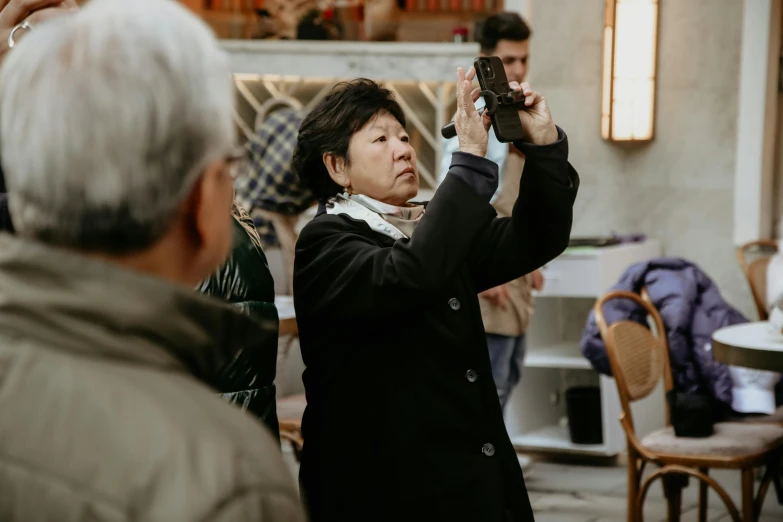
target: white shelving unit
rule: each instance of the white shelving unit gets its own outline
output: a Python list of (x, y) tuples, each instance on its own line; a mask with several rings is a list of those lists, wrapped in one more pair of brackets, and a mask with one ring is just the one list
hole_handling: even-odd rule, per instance
[[(625, 438), (619, 422), (620, 404), (613, 378), (597, 374), (580, 352), (578, 340), (588, 312), (597, 298), (604, 294), (630, 265), (662, 255), (659, 242), (650, 240), (642, 243), (633, 243), (601, 248), (572, 248), (544, 268), (545, 288), (537, 297), (536, 308), (527, 336), (527, 351), (521, 384), (516, 387), (507, 407), (506, 424), (513, 444), (521, 451), (539, 451), (609, 457), (617, 455), (625, 450)], [(575, 385), (596, 385), (600, 387), (603, 441), (600, 445), (580, 445), (571, 442), (565, 418), (565, 389)], [(643, 435), (663, 425), (664, 411), (663, 393), (659, 390), (633, 408), (637, 432)]]

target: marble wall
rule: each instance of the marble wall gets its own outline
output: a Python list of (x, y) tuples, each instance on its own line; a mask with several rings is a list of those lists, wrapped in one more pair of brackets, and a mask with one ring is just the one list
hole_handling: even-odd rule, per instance
[(733, 193), (742, 12), (742, 2), (731, 0), (662, 1), (660, 12), (656, 137), (650, 144), (621, 145), (602, 141), (600, 134), (602, 47), (604, 0), (530, 0), (530, 13), (533, 30), (530, 82), (547, 96), (555, 121), (569, 133), (571, 159), (582, 177), (581, 191), (576, 205), (574, 235), (642, 232), (661, 240), (666, 255), (684, 257), (698, 263), (718, 284), (726, 300), (754, 318), (751, 296), (736, 262), (732, 240), (733, 220)]

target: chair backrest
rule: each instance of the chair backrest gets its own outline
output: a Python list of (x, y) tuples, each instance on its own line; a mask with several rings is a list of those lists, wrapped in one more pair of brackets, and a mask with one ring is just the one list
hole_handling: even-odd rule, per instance
[(777, 241), (773, 240), (760, 240), (747, 243), (737, 248), (736, 253), (738, 262), (748, 282), (760, 320), (768, 320), (768, 304), (766, 298), (766, 293), (767, 279), (766, 275), (770, 257), (776, 253), (778, 248)]
[[(665, 329), (660, 315), (643, 290), (643, 297), (635, 293), (618, 291), (609, 293), (599, 299), (594, 308), (595, 318), (605, 345), (613, 375), (617, 386), (623, 413), (633, 427), (633, 419), (630, 404), (651, 395), (663, 376), (665, 389), (667, 393), (673, 387), (668, 348)], [(604, 304), (615, 299), (627, 299), (633, 301), (645, 310), (652, 322), (654, 330), (631, 320), (618, 321), (610, 325), (606, 321), (603, 311)], [(669, 414), (667, 406), (667, 426), (669, 423)]]

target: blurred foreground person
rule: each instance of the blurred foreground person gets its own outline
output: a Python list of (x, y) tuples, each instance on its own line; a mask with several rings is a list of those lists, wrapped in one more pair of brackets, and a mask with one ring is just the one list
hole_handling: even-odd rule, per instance
[(8, 57), (0, 73), (0, 150), (16, 237), (0, 236), (0, 521), (148, 520), (153, 521), (303, 521), (296, 490), (275, 441), (258, 422), (230, 406), (200, 381), (214, 381), (214, 371), (233, 358), (237, 348), (252, 345), (264, 327), (232, 307), (200, 295), (192, 289), (222, 265), (232, 245), (233, 151), (233, 87), (227, 60), (209, 29), (178, 3), (167, 0), (92, 0), (81, 12), (46, 23), (30, 32)]
[(294, 160), (296, 170), (322, 203), (318, 216), (302, 230), (297, 243), (294, 278), (294, 299), (304, 362), (307, 405), (303, 421), (304, 446), (299, 480), (313, 521), (533, 521), (533, 516), (520, 466), (506, 431), (492, 375), (477, 293), (526, 275), (561, 253), (568, 244), (579, 177), (567, 161), (568, 147), (565, 134), (554, 125), (544, 98), (523, 85), (528, 107), (518, 113), (529, 140), (515, 143), (527, 156), (512, 217), (497, 218), (490, 201), (498, 186), (498, 164), (486, 159), (489, 121), (477, 113), (469, 85), (476, 72), (459, 71), (457, 128), (461, 149), (453, 154), (450, 172), (427, 206), (407, 203), (418, 194), (417, 156), (408, 139), (403, 112), (390, 91), (369, 80), (357, 80), (332, 91), (303, 121)]
[[(276, 412), (274, 383), (277, 363), (278, 327), (277, 311), (274, 304), (274, 284), (258, 235), (249, 217), (235, 204), (233, 210), (234, 243), (230, 257), (210, 278), (199, 285), (199, 289), (205, 294), (220, 297), (238, 306), (240, 310), (262, 321), (265, 327), (263, 334), (257, 336), (252, 346), (246, 346), (219, 371), (213, 384), (230, 402), (255, 415), (264, 422), (274, 436), (278, 437), (279, 430)], [(7, 44), (8, 37), (13, 31), (13, 42), (19, 41), (27, 33), (43, 22), (54, 17), (79, 11), (74, 0), (27, 0), (13, 1), (1, 0), (6, 2), (0, 11), (0, 35), (6, 51), (10, 50)], [(0, 231), (13, 233), (13, 226), (8, 207), (8, 196), (5, 188), (4, 177), (0, 168)], [(7, 54), (1, 53), (0, 62)]]

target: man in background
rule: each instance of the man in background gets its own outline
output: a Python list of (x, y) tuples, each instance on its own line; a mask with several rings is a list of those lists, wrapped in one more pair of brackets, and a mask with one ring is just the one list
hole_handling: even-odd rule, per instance
[[(482, 56), (497, 56), (502, 60), (508, 80), (523, 83), (527, 75), (529, 54), (529, 40), (531, 36), (531, 31), (528, 25), (517, 13), (509, 12), (503, 12), (489, 17), (484, 21), (480, 32), (479, 39)], [(516, 150), (508, 144), (500, 143), (494, 133), (494, 129), (490, 129), (489, 145), (486, 158), (498, 163), (501, 189), (506, 170), (505, 162), (512, 150)], [(443, 140), (443, 152), (440, 168), (440, 182), (445, 177), (451, 162), (451, 155), (458, 150), (458, 139)], [(485, 106), (483, 99), (479, 99), (476, 104), (477, 109)]]
[[(525, 335), (534, 307), (532, 291), (543, 289), (543, 274), (537, 270), (531, 274), (502, 286), (488, 290), (480, 294), (480, 302), (494, 379), (501, 405), (504, 410), (514, 386), (520, 381), (525, 351)], [(484, 23), (479, 40), (482, 56), (498, 56), (502, 61), (509, 81), (524, 82), (528, 68), (530, 28), (518, 14), (509, 11), (489, 16)], [(500, 217), (510, 216), (517, 196), (525, 157), (511, 144), (499, 142), (491, 128), (486, 158), (498, 163), (500, 180), (498, 190), (493, 198), (492, 203)], [(443, 181), (450, 167), (452, 154), (458, 150), (458, 139), (443, 140), (443, 151), (440, 169), (439, 183)], [(520, 457), (520, 465), (528, 467), (529, 461), (526, 457)], [(483, 100), (478, 99), (477, 108), (485, 106)]]

